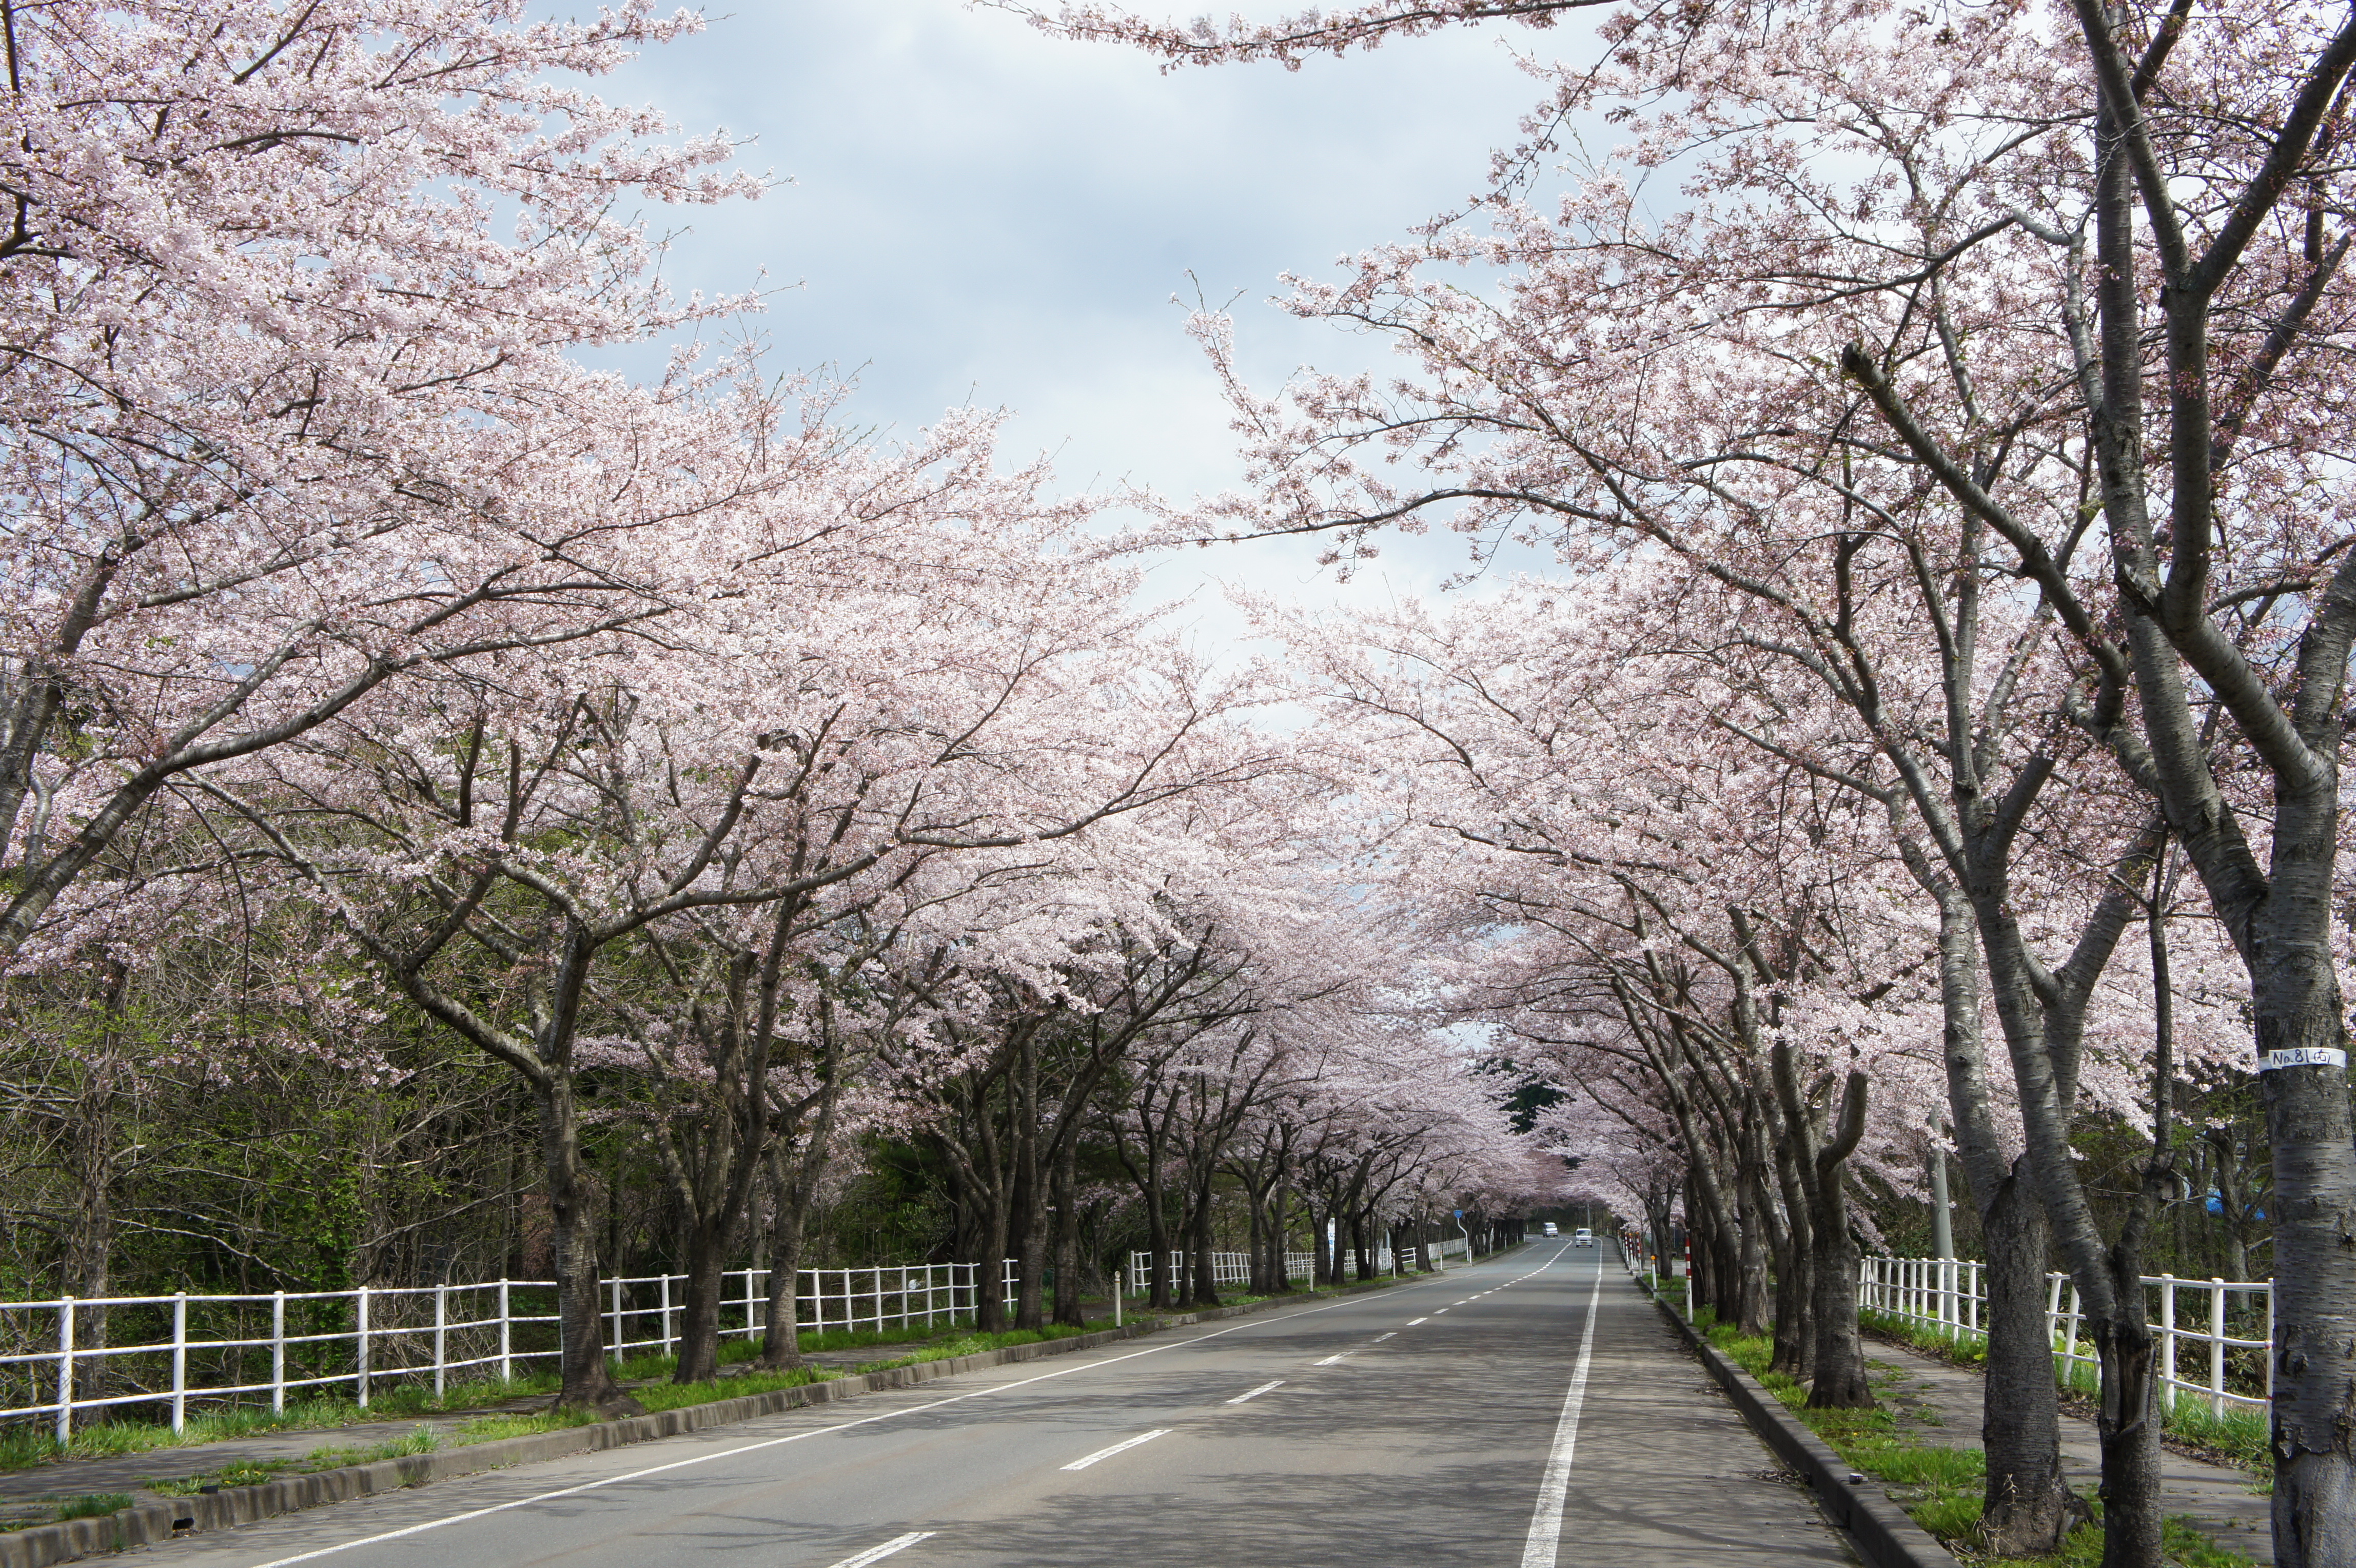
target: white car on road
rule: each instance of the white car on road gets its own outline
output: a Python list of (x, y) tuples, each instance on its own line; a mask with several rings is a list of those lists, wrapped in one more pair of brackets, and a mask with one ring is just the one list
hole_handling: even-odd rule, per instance
[(1572, 1240), (1574, 1246), (1592, 1247), (1595, 1243), (1592, 1229), (1580, 1228), (1575, 1232)]

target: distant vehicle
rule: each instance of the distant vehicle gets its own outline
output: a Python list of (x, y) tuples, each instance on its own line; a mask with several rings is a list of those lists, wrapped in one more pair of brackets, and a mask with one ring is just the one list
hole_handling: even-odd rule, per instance
[(1545, 1222), (1543, 1233), (1546, 1238), (1557, 1238), (1559, 1234), (1556, 1222)]
[(1575, 1246), (1591, 1247), (1596, 1243), (1591, 1229), (1580, 1228), (1574, 1232), (1573, 1242)]

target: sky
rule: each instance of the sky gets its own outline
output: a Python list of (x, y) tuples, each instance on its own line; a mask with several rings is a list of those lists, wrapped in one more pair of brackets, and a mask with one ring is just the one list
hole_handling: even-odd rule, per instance
[[(1180, 497), (1228, 486), (1239, 475), (1224, 404), (1173, 296), (1234, 302), (1242, 360), (1257, 383), (1271, 386), (1301, 363), (1344, 370), (1383, 363), (1388, 350), (1268, 306), (1284, 272), (1327, 273), (1344, 253), (1392, 240), (1472, 193), (1540, 90), (1514, 62), (1513, 48), (1570, 46), (1571, 32), (1463, 31), (1288, 71), (1271, 65), (1165, 72), (1141, 53), (1044, 38), (1013, 16), (950, 0), (751, 0), (696, 38), (652, 50), (602, 86), (609, 99), (658, 105), (691, 133), (723, 128), (746, 142), (742, 165), (784, 182), (757, 201), (694, 210), (666, 266), (677, 287), (776, 290), (760, 324), (786, 364), (857, 372), (851, 419), (907, 435), (964, 403), (1012, 412), (1003, 446), (1010, 462), (1049, 454), (1067, 491), (1133, 482)], [(1315, 566), (1313, 543), (1278, 541), (1183, 553), (1149, 575), (1149, 596), (1186, 600), (1182, 617), (1200, 639), (1232, 638), (1240, 622), (1221, 602), (1220, 581), (1318, 603), (1430, 595), (1465, 562), (1459, 539), (1388, 540), (1382, 562), (1345, 590)]]

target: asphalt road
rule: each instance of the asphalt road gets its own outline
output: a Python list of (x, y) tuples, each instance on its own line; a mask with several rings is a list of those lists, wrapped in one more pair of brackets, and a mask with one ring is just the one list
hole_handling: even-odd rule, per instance
[(1605, 1249), (1545, 1243), (1442, 1276), (1317, 1306), (1254, 1316), (653, 1444), (439, 1484), (153, 1548), (152, 1556), (203, 1568), (639, 1567), (650, 1563), (796, 1568), (1234, 1563), (1600, 1568), (1603, 1565), (1847, 1563), (1856, 1561), (1684, 1352)]

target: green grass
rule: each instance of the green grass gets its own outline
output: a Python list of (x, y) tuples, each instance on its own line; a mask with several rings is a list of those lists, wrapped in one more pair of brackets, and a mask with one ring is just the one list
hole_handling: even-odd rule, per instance
[[(509, 1400), (556, 1393), (560, 1383), (552, 1372), (536, 1372), (507, 1381), (483, 1380), (451, 1386), (438, 1398), (423, 1384), (377, 1391), (368, 1410), (348, 1400), (317, 1399), (292, 1404), (283, 1412), (237, 1407), (190, 1418), (179, 1434), (160, 1424), (118, 1421), (84, 1427), (65, 1445), (28, 1427), (0, 1430), (0, 1470), (23, 1470), (62, 1460), (101, 1458), (204, 1444), (288, 1431), (328, 1430), (362, 1422), (462, 1412)], [(642, 1354), (616, 1365), (617, 1377), (640, 1385), (631, 1391), (651, 1412), (751, 1395), (844, 1376), (1109, 1329), (1108, 1317), (1085, 1326), (979, 1334), (962, 1318), (926, 1326), (802, 1333), (798, 1344), (806, 1354), (913, 1345), (906, 1354), (841, 1369), (804, 1367), (777, 1371), (747, 1371), (693, 1385), (671, 1384), (676, 1357)], [(591, 1423), (597, 1416), (579, 1410), (489, 1414), (461, 1423), (451, 1437), (466, 1445)], [(329, 1467), (321, 1455), (334, 1455), (336, 1465), (359, 1464), (430, 1448), (432, 1434), (422, 1432), (369, 1448), (322, 1448), (303, 1463), (307, 1469)], [(759, 1356), (761, 1341), (748, 1337), (723, 1340), (719, 1358), (723, 1366), (738, 1366)], [(268, 1475), (232, 1480), (220, 1476), (157, 1482), (158, 1487), (193, 1492), (199, 1484), (249, 1485)], [(1248, 1305), (1269, 1299), (1309, 1302), (1333, 1292), (1290, 1291), (1280, 1298), (1231, 1295), (1223, 1305)], [(1385, 1275), (1362, 1285), (1387, 1285), (1396, 1282)], [(1131, 1322), (1155, 1316), (1139, 1311)]]
[[(1868, 1411), (1807, 1410), (1804, 1387), (1786, 1373), (1767, 1370), (1772, 1347), (1767, 1338), (1741, 1336), (1730, 1326), (1710, 1325), (1705, 1330), (1709, 1340), (1747, 1371), (1825, 1441), (1845, 1463), (1881, 1483), (1916, 1522), (1947, 1545), (1976, 1553), (1986, 1488), (1986, 1457), (1983, 1450), (1924, 1444), (1896, 1431), (1896, 1418), (1887, 1407)], [(2164, 1549), (2170, 1561), (2186, 1568), (2251, 1568), (2252, 1560), (2217, 1545), (2186, 1516), (2173, 1516), (2163, 1522)], [(2103, 1552), (2099, 1522), (2077, 1526), (2051, 1556), (2002, 1560), (2023, 1568), (2100, 1568)]]
[(53, 1517), (59, 1521), (78, 1519), (105, 1517), (133, 1506), (134, 1499), (130, 1495), (120, 1493), (99, 1493), (83, 1495), (67, 1499), (56, 1506)]
[(434, 1430), (422, 1425), (410, 1434), (368, 1445), (323, 1446), (314, 1450), (301, 1461), (298, 1467), (306, 1473), (364, 1465), (408, 1455), (434, 1452), (441, 1444)]
[(143, 1484), (146, 1489), (168, 1496), (194, 1495), (208, 1484), (226, 1487), (256, 1485), (273, 1479), (278, 1472), (293, 1466), (293, 1460), (271, 1459), (257, 1461), (241, 1461), (214, 1471), (184, 1477), (145, 1480)]
[[(2222, 1415), (2213, 1412), (2203, 1399), (2181, 1396), (2173, 1406), (2163, 1408), (2163, 1432), (2182, 1443), (2215, 1453), (2260, 1478), (2270, 1491), (2272, 1474), (2267, 1416), (2262, 1410), (2231, 1406)], [(1986, 1358), (1986, 1337), (1966, 1330), (1954, 1338), (1880, 1312), (1860, 1311), (1860, 1322), (1879, 1333), (1934, 1356), (1965, 1364), (1982, 1364)], [(2083, 1362), (2072, 1362), (2063, 1388), (2089, 1401), (2099, 1397), (2098, 1369)], [(2093, 1358), (2094, 1348), (2082, 1341), (2077, 1348), (2079, 1356)]]
[(182, 1433), (175, 1434), (167, 1424), (121, 1421), (100, 1423), (80, 1429), (65, 1444), (29, 1426), (0, 1430), (0, 1471), (23, 1470), (59, 1461), (113, 1457), (151, 1451), (194, 1446), (282, 1432), (328, 1429), (390, 1418), (398, 1419), (470, 1409), (509, 1399), (554, 1393), (559, 1384), (552, 1373), (537, 1373), (505, 1381), (481, 1380), (449, 1387), (442, 1396), (434, 1396), (430, 1386), (399, 1387), (376, 1392), (369, 1409), (345, 1399), (312, 1399), (292, 1403), (281, 1413), (260, 1408), (233, 1408), (189, 1417)]
[(462, 1446), (595, 1423), (601, 1418), (594, 1412), (574, 1407), (527, 1413), (488, 1415), (460, 1423), (452, 1434), (454, 1445)]

